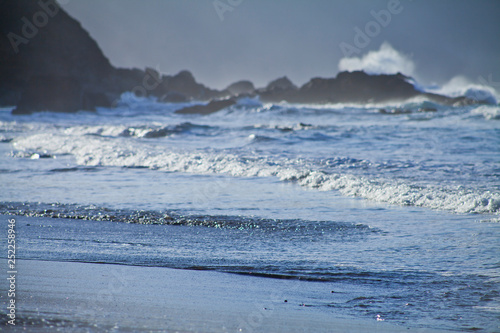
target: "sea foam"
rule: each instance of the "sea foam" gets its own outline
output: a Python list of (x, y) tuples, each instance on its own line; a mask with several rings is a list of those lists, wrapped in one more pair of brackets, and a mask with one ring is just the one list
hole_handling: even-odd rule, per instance
[[(129, 139), (120, 136), (127, 127), (119, 126), (99, 127), (76, 127), (68, 128), (59, 133), (42, 133), (16, 139), (14, 146), (21, 151), (47, 151), (53, 154), (72, 154), (79, 165), (91, 166), (144, 167), (160, 171), (175, 172), (184, 172), (198, 174), (224, 174), (236, 177), (276, 177), (283, 181), (293, 181), (305, 187), (326, 191), (338, 191), (343, 195), (368, 199), (374, 201), (406, 206), (415, 206), (464, 213), (500, 213), (500, 193), (439, 184), (420, 184), (402, 180), (362, 176), (346, 173), (329, 173), (321, 170), (321, 163), (300, 159), (283, 158), (272, 156), (257, 156), (247, 157), (234, 152), (230, 153), (217, 149), (190, 151), (172, 148), (166, 149), (153, 143)], [(96, 130), (102, 135), (95, 135)]]

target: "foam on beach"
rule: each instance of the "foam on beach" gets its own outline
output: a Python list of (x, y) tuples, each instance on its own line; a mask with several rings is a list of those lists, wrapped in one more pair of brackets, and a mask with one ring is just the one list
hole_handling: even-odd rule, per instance
[(461, 186), (421, 184), (377, 177), (372, 178), (346, 173), (330, 173), (323, 171), (317, 162), (299, 159), (276, 158), (272, 156), (248, 157), (216, 150), (191, 152), (177, 149), (169, 149), (146, 142), (127, 141), (120, 137), (127, 128), (110, 126), (98, 128), (76, 127), (63, 130), (62, 133), (42, 133), (24, 137), (16, 140), (14, 146), (21, 151), (37, 152), (41, 151), (53, 154), (71, 154), (81, 166), (143, 167), (166, 172), (185, 172), (197, 174), (223, 174), (235, 177), (276, 177), (283, 181), (293, 181), (305, 187), (328, 191), (336, 190), (344, 195), (404, 206), (415, 206), (464, 213), (498, 213), (500, 209), (500, 193), (465, 188)]

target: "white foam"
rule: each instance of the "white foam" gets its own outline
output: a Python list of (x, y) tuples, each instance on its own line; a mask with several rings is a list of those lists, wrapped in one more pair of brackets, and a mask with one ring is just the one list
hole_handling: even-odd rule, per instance
[(491, 104), (497, 104), (499, 97), (495, 89), (482, 80), (478, 80), (478, 82), (473, 82), (463, 76), (456, 76), (451, 79), (447, 83), (440, 87), (427, 88), (426, 91), (444, 95), (451, 97), (465, 96), (474, 100), (485, 102)]
[[(277, 177), (284, 181), (295, 181), (302, 186), (326, 191), (335, 190), (347, 196), (359, 197), (375, 201), (393, 204), (416, 206), (442, 210), (448, 210), (460, 213), (500, 213), (500, 193), (496, 193), (435, 185), (426, 185), (412, 184), (390, 179), (370, 179), (350, 174), (327, 174), (319, 170), (315, 170), (315, 166), (306, 160), (278, 158), (267, 156), (248, 158), (219, 151), (165, 151), (165, 146), (156, 146), (152, 143), (136, 141), (124, 138), (81, 135), (90, 130), (96, 130), (92, 127), (77, 127), (65, 130), (61, 133), (42, 133), (18, 139), (14, 143), (17, 149), (31, 151), (46, 150), (54, 154), (73, 154), (80, 165), (93, 166), (147, 167), (172, 172), (186, 172), (198, 174), (226, 174), (237, 177)], [(101, 128), (102, 132), (118, 133), (119, 129), (114, 127), (108, 130)]]
[(474, 114), (482, 115), (484, 118), (489, 120), (494, 119), (500, 119), (500, 107), (496, 106), (483, 105), (471, 110), (471, 113)]
[(371, 74), (395, 74), (399, 72), (409, 76), (414, 75), (415, 66), (414, 62), (407, 56), (394, 49), (388, 42), (381, 43), (380, 50), (370, 51), (362, 57), (342, 58), (339, 62), (338, 67), (340, 71), (356, 71), (361, 70)]
[(120, 98), (117, 102), (117, 105), (125, 105), (130, 106), (140, 104), (138, 105), (143, 105), (146, 103), (156, 102), (157, 98), (153, 96), (144, 97), (140, 96), (137, 96), (135, 93), (131, 92), (125, 92), (121, 94)]

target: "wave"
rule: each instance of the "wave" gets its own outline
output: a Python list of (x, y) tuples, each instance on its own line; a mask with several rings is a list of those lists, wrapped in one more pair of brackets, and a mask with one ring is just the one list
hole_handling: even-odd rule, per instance
[[(42, 133), (17, 139), (14, 144), (17, 149), (31, 152), (42, 149), (52, 154), (72, 154), (76, 159), (78, 165), (89, 166), (144, 167), (161, 171), (174, 172), (185, 172), (199, 174), (225, 174), (237, 177), (276, 177), (283, 181), (293, 181), (305, 187), (328, 191), (335, 190), (346, 196), (365, 198), (374, 201), (405, 206), (414, 206), (453, 211), (459, 213), (500, 213), (500, 193), (439, 184), (420, 184), (396, 179), (372, 178), (345, 173), (330, 173), (322, 169), (324, 165), (305, 159), (294, 159), (269, 156), (246, 157), (237, 153), (217, 150), (187, 151), (165, 151), (164, 147), (142, 142), (132, 142), (120, 137), (82, 136), (82, 128), (66, 129), (64, 134), (52, 133), (54, 134)], [(342, 163), (333, 159), (331, 163)]]
[[(154, 124), (131, 126), (122, 125), (108, 126), (90, 126), (72, 126), (65, 129), (66, 132), (72, 135), (92, 136), (101, 137), (123, 137), (146, 138), (150, 139), (167, 137), (175, 135), (184, 134), (206, 135), (207, 131), (211, 130), (216, 131), (218, 127), (194, 124), (190, 122), (184, 122), (179, 124), (164, 126), (160, 124)], [(12, 142), (11, 138), (8, 142)]]
[[(374, 103), (345, 103), (323, 104), (291, 104), (283, 102), (278, 104), (267, 104), (257, 108), (250, 109), (248, 111), (262, 113), (271, 112), (285, 116), (308, 116), (336, 114), (335, 115), (376, 113), (387, 114), (406, 114), (429, 113), (434, 113), (453, 110), (453, 107), (448, 106), (437, 103), (430, 100), (424, 96), (416, 96), (403, 101), (394, 101)], [(307, 130), (310, 128), (307, 124), (303, 124)], [(299, 128), (302, 123), (300, 123), (296, 126)]]
[(252, 143), (259, 143), (272, 142), (277, 140), (277, 139), (270, 137), (261, 135), (251, 134), (248, 137), (248, 138), (251, 142)]
[(496, 106), (494, 106), (485, 105), (473, 109), (472, 111), (471, 109), (471, 114), (476, 115), (480, 115), (484, 117), (485, 119), (490, 120), (496, 120), (500, 119), (500, 107)]
[(268, 219), (264, 218), (220, 215), (188, 215), (173, 211), (136, 210), (124, 209), (118, 209), (88, 205), (53, 203), (7, 202), (0, 202), (0, 214), (34, 217), (57, 218), (66, 219), (116, 222), (138, 224), (148, 224), (194, 226), (199, 226), (215, 228), (240, 229), (257, 229), (272, 232), (295, 232), (305, 235), (309, 233), (322, 233), (326, 232), (352, 236), (370, 233), (378, 233), (383, 231), (364, 224), (358, 223), (331, 221), (309, 221), (298, 219)]
[(186, 122), (181, 124), (172, 126), (167, 126), (163, 127), (159, 126), (154, 127), (150, 126), (129, 127), (124, 130), (120, 133), (120, 136), (130, 137), (131, 136), (141, 138), (160, 138), (176, 134), (180, 134), (192, 131), (198, 129), (206, 130), (211, 128), (210, 126), (206, 126), (193, 124), (189, 122)]
[(489, 83), (484, 77), (480, 77), (477, 82), (473, 82), (462, 76), (456, 76), (442, 86), (423, 87), (423, 86), (418, 87), (419, 90), (426, 92), (441, 94), (446, 96), (453, 97), (464, 96), (476, 101), (496, 105), (500, 97), (499, 98), (498, 92), (491, 86), (495, 84), (490, 78)]

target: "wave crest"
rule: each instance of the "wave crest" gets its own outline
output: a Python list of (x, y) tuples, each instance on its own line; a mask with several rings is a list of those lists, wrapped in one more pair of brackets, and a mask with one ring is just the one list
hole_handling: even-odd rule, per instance
[(186, 172), (198, 174), (226, 174), (237, 177), (277, 177), (283, 181), (294, 181), (302, 186), (326, 191), (337, 190), (344, 195), (405, 206), (414, 206), (465, 213), (500, 213), (500, 194), (496, 193), (443, 185), (420, 185), (391, 179), (377, 178), (372, 179), (345, 173), (328, 173), (321, 170), (323, 164), (300, 159), (275, 158), (270, 156), (249, 158), (222, 151), (201, 151), (197, 152), (175, 151), (166, 151), (162, 148), (145, 143), (131, 142), (119, 137), (111, 138), (96, 136), (77, 136), (45, 133), (30, 136), (16, 140), (15, 144), (18, 149), (31, 152), (41, 148), (55, 154), (72, 154), (79, 165), (90, 166), (144, 167), (171, 172)]

